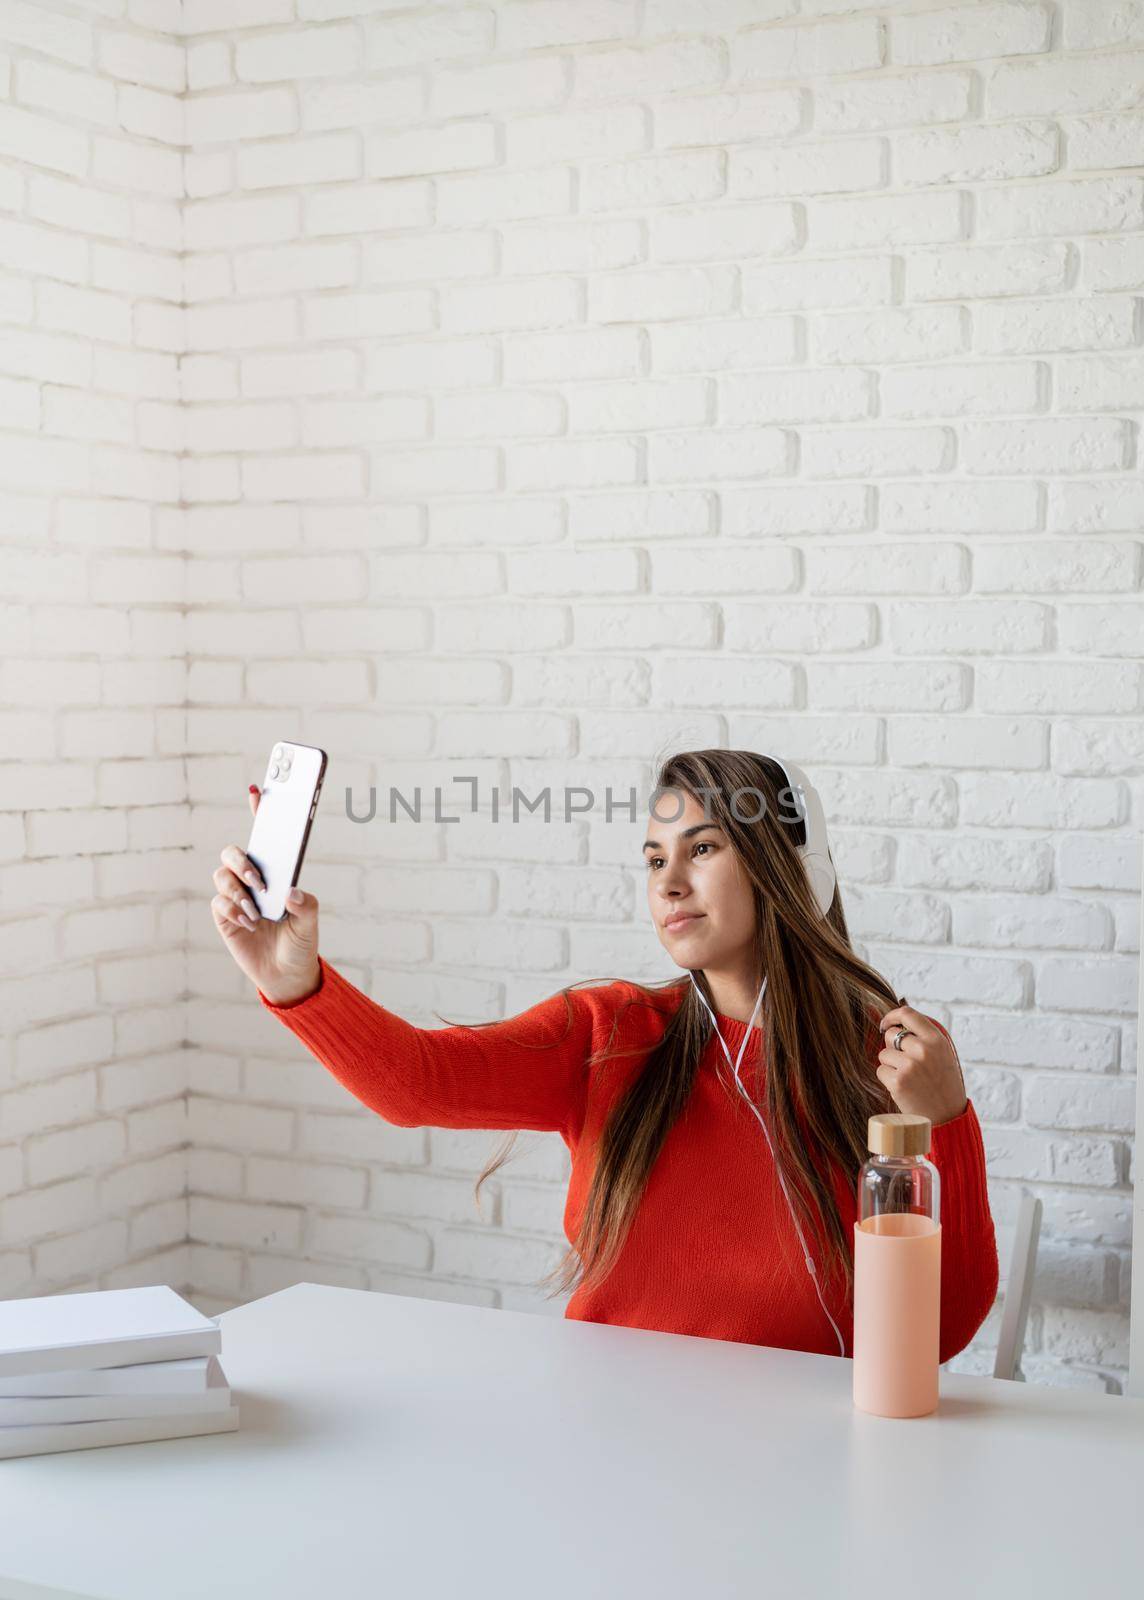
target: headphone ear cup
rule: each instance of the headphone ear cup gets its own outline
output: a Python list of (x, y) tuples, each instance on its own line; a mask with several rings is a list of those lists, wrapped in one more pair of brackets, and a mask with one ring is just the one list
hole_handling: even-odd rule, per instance
[(828, 858), (821, 855), (810, 855), (803, 858), (808, 878), (822, 918), (826, 916), (833, 901), (837, 879), (833, 864)]

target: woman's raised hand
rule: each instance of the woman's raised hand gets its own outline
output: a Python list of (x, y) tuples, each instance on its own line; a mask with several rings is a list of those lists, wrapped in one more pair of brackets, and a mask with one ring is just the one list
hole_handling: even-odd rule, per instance
[[(280, 922), (262, 918), (246, 886), (265, 888), (250, 858), (236, 845), (225, 845), (212, 878), (217, 892), (210, 903), (215, 925), (235, 962), (273, 1004), (289, 1006), (313, 994), (321, 985), (321, 971), (318, 959), (318, 902), (314, 896), (295, 888), (288, 893), (286, 914)], [(252, 787), (248, 796), (252, 814), (257, 811), (261, 793)]]

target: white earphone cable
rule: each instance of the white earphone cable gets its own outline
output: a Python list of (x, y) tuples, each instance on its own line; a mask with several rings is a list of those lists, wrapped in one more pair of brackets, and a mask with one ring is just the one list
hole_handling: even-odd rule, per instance
[(738, 1072), (752, 1028), (767, 985), (765, 975), (736, 1059), (734, 1063), (711, 1007), (696, 981), (693, 972), (689, 974), (693, 987), (711, 1017), (715, 1033), (732, 1070), (740, 1093), (754, 1113), (765, 1135), (779, 1181), (804, 1253), (804, 1260), (820, 1303), (838, 1339), (840, 1355), (845, 1356), (845, 1344), (843, 1336), (829, 1310), (821, 1292), (815, 1263), (811, 1255), (774, 1150), (773, 1143), (764, 1118), (743, 1085)]

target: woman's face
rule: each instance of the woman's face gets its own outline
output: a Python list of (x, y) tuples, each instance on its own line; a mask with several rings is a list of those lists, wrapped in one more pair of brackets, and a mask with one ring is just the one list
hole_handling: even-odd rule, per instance
[(735, 971), (750, 955), (756, 923), (752, 889), (727, 836), (719, 825), (705, 820), (703, 804), (690, 794), (668, 789), (657, 798), (656, 809), (670, 817), (683, 805), (681, 814), (671, 822), (650, 816), (644, 853), (649, 908), (661, 943), (680, 967), (694, 970)]

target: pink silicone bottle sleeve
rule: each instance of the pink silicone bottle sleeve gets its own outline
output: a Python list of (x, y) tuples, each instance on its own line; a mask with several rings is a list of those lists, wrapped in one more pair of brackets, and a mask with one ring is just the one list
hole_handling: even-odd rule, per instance
[(855, 1222), (853, 1373), (853, 1402), (859, 1409), (882, 1416), (903, 1417), (926, 1415), (937, 1407), (939, 1396), (940, 1281), (941, 1227), (929, 1217), (918, 1213), (888, 1213)]

